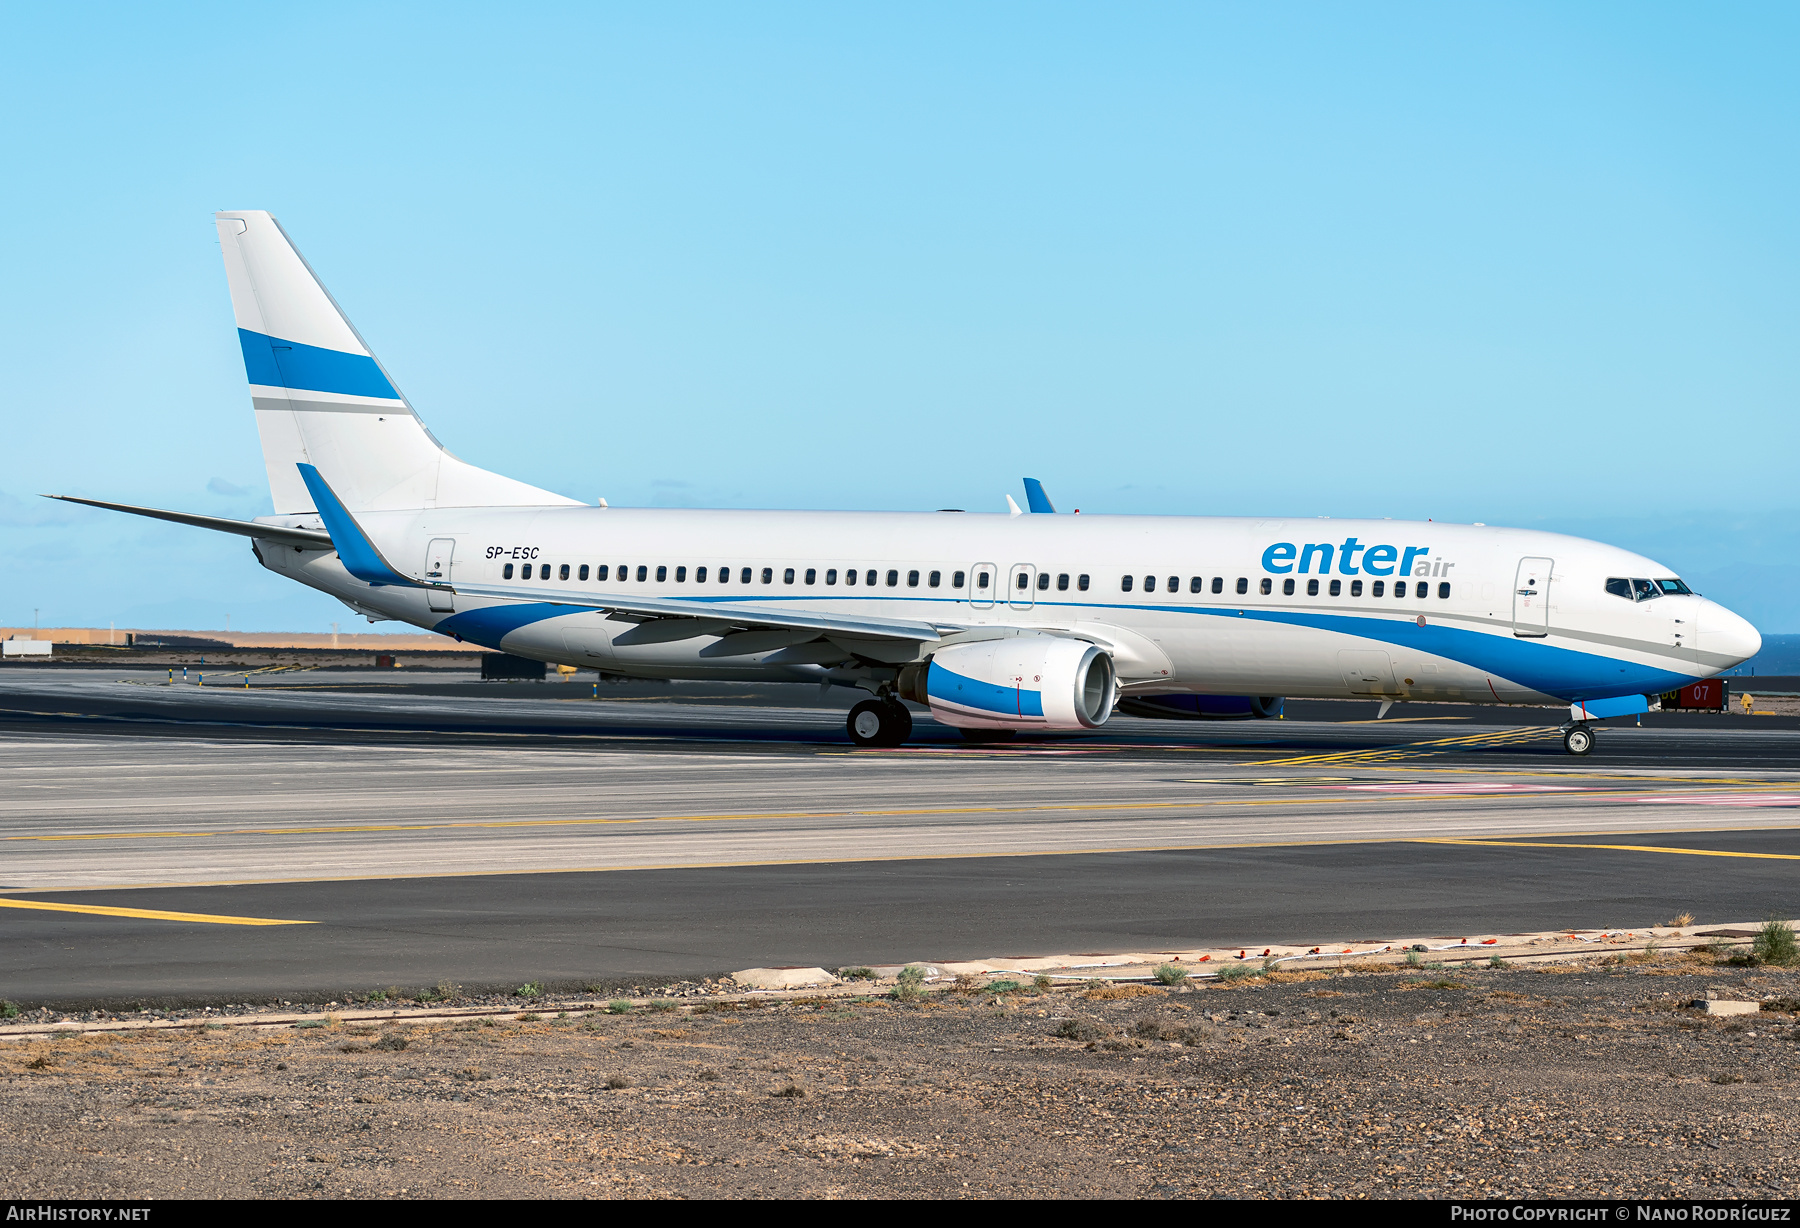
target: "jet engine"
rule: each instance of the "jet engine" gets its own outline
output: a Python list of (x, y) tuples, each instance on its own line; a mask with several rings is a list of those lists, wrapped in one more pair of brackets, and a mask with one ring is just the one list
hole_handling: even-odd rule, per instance
[(1112, 715), (1117, 689), (1112, 657), (1103, 649), (1087, 641), (1033, 634), (951, 645), (937, 651), (923, 667), (910, 668), (900, 682), (902, 696), (927, 704), (936, 720), (963, 729), (1074, 730), (1097, 728)]
[(1128, 697), (1120, 701), (1119, 710), (1127, 715), (1150, 718), (1196, 720), (1272, 719), (1281, 717), (1284, 700), (1278, 697), (1223, 696), (1188, 694), (1168, 694), (1154, 696)]

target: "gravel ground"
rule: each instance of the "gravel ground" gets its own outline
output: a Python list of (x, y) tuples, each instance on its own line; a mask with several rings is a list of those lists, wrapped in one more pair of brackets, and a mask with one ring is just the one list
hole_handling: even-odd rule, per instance
[[(614, 1014), (598, 1011), (440, 1023), (110, 1034), (0, 1046), (0, 1196), (11, 1198), (158, 1197), (1159, 1197), (1795, 1197), (1800, 1191), (1796, 1070), (1800, 976), (1789, 970), (1731, 966), (1701, 954), (1543, 969), (1291, 973), (1203, 988), (935, 992), (922, 1003), (832, 998), (764, 1005), (706, 1001)], [(1758, 1014), (1715, 1019), (1685, 1005), (1705, 996), (1762, 1000)]]

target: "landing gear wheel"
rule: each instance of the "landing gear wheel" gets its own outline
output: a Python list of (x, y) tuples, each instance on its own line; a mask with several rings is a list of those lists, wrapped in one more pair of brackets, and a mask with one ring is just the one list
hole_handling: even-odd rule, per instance
[(1595, 741), (1594, 731), (1586, 724), (1576, 724), (1567, 729), (1564, 734), (1565, 749), (1570, 755), (1585, 756), (1592, 751)]
[(966, 741), (975, 742), (997, 742), (1011, 740), (1016, 736), (1017, 731), (1013, 729), (997, 728), (960, 728), (959, 732)]
[(856, 705), (848, 715), (847, 730), (853, 743), (860, 747), (885, 747), (898, 746), (910, 738), (912, 731), (911, 713), (900, 703), (888, 700), (866, 700)]

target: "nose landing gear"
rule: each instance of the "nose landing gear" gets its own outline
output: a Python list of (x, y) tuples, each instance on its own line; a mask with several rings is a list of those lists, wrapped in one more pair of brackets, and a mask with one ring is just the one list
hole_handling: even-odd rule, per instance
[(885, 698), (862, 701), (852, 708), (847, 719), (847, 730), (853, 743), (860, 747), (889, 747), (901, 745), (910, 738), (912, 731), (911, 713), (897, 700)]
[(1595, 742), (1595, 732), (1591, 726), (1582, 722), (1576, 722), (1563, 727), (1565, 749), (1570, 755), (1585, 756), (1592, 752)]

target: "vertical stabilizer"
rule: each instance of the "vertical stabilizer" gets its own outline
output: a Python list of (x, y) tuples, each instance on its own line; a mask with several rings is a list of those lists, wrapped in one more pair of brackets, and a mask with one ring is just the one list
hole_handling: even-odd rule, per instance
[(426, 428), (273, 217), (263, 211), (231, 211), (215, 216), (276, 513), (316, 510), (296, 465), (314, 464), (352, 511), (395, 510), (443, 506), (566, 505), (578, 502), (471, 466), (446, 452)]

